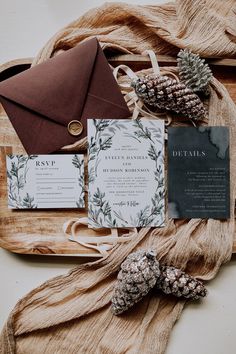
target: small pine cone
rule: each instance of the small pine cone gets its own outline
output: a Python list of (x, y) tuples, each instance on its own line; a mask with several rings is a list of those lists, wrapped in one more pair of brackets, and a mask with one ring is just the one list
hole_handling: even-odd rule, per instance
[(117, 281), (112, 299), (111, 311), (116, 315), (120, 314), (127, 310), (142, 299), (149, 291), (150, 289), (154, 287), (158, 278), (160, 274), (159, 263), (156, 259), (156, 254), (152, 251), (141, 250), (136, 252), (129, 255), (126, 259), (121, 265), (121, 269), (118, 275)]
[(134, 88), (137, 95), (144, 103), (161, 109), (173, 111), (177, 113), (181, 113), (190, 119), (197, 120), (203, 119), (206, 114), (204, 107), (201, 101), (197, 95), (189, 88), (182, 83), (178, 81), (167, 76), (158, 75), (147, 75), (139, 78), (131, 84)]
[(187, 274), (179, 269), (172, 266), (160, 266), (161, 274), (156, 283), (155, 289), (160, 289), (166, 294), (171, 294), (178, 297), (182, 297), (193, 300), (196, 300), (207, 295), (207, 291), (202, 282), (191, 276)]
[(202, 92), (206, 95), (209, 94), (208, 86), (213, 76), (213, 75), (207, 63), (205, 63), (205, 60), (200, 58), (200, 56), (191, 52), (190, 50), (186, 49), (182, 49), (178, 54), (177, 63), (178, 69), (179, 67), (179, 72), (180, 80), (188, 87), (194, 92)]

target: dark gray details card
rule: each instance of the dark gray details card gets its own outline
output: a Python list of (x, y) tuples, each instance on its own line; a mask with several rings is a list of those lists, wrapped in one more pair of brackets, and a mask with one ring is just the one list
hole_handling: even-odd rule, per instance
[(202, 127), (198, 128), (190, 127), (176, 127), (168, 129), (168, 209), (170, 218), (205, 218), (226, 219), (230, 217), (230, 199), (229, 166), (229, 129), (226, 127), (220, 127)]

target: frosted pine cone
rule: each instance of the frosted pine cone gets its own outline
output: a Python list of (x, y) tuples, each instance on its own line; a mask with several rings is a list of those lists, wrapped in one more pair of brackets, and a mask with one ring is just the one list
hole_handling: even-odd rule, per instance
[(158, 278), (160, 274), (159, 263), (156, 259), (156, 254), (152, 251), (141, 250), (136, 252), (129, 255), (126, 259), (121, 265), (121, 269), (118, 275), (117, 281), (112, 299), (111, 311), (116, 315), (118, 315), (127, 310), (142, 299), (149, 291), (150, 289), (154, 287)]
[(202, 282), (191, 276), (187, 274), (179, 269), (172, 266), (161, 266), (160, 268), (161, 274), (156, 283), (155, 288), (162, 290), (166, 294), (171, 294), (178, 297), (182, 297), (193, 300), (196, 300), (207, 295), (207, 291)]
[(208, 86), (211, 79), (212, 79), (213, 75), (207, 63), (205, 63), (205, 60), (200, 58), (200, 56), (191, 52), (190, 50), (186, 49), (182, 49), (178, 54), (177, 63), (179, 71), (180, 80), (188, 87), (194, 92), (202, 92), (206, 94), (209, 94), (208, 90)]
[(199, 120), (204, 118), (206, 113), (203, 104), (199, 98), (190, 88), (186, 87), (184, 83), (179, 82), (176, 80), (164, 75), (146, 75), (148, 76), (141, 77), (131, 83), (134, 88), (137, 95), (144, 103), (161, 109), (173, 111), (177, 113), (181, 113), (187, 117), (194, 120)]

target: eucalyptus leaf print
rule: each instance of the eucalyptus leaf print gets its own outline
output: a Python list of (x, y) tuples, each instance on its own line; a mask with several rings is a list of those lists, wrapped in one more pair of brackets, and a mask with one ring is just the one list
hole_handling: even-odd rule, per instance
[(109, 227), (116, 227), (116, 220), (112, 218), (111, 212), (111, 208), (109, 202), (106, 200), (104, 191), (102, 193), (98, 187), (97, 189), (93, 195), (90, 195), (89, 212), (91, 225), (94, 227), (101, 227), (105, 224)]
[(37, 203), (36, 205), (34, 201), (34, 197), (27, 193), (25, 195), (21, 193), (25, 186), (27, 182), (28, 165), (28, 161), (36, 159), (39, 155), (32, 155), (28, 156), (20, 155), (8, 155), (7, 166), (8, 188), (8, 203), (11, 208), (15, 208), (32, 209), (37, 208)]
[(88, 149), (89, 155), (88, 159), (89, 185), (88, 205), (89, 223), (90, 226), (99, 228), (104, 227), (139, 227), (164, 226), (165, 206), (164, 173), (164, 125), (162, 121), (156, 120), (141, 119), (131, 120), (111, 120), (95, 119), (88, 122), (88, 140), (89, 144)]
[(72, 155), (68, 154), (51, 154), (49, 155), (8, 155), (6, 163), (7, 167), (8, 203), (8, 207), (12, 209), (37, 209), (41, 208), (45, 209), (66, 208), (82, 208), (85, 206), (84, 199), (84, 159), (83, 155), (75, 154)]
[(80, 157), (79, 159), (78, 155), (74, 155), (72, 159), (72, 163), (75, 168), (78, 169), (78, 179), (77, 177), (79, 188), (80, 186), (80, 193), (76, 202), (76, 206), (79, 208), (81, 208), (85, 206), (84, 197), (85, 190), (84, 183), (84, 159)]
[[(90, 183), (97, 175), (97, 171), (100, 160), (99, 156), (101, 152), (110, 149), (112, 145), (112, 140), (117, 130), (126, 129), (125, 121), (114, 120), (104, 119), (98, 120), (100, 119), (91, 119), (92, 122), (95, 129), (94, 135), (88, 139), (88, 151), (90, 166), (93, 166), (89, 169)], [(94, 161), (93, 165), (90, 161)]]

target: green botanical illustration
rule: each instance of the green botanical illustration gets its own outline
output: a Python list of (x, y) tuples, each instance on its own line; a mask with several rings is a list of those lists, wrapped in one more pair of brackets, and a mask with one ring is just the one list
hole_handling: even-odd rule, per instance
[[(127, 129), (125, 123), (121, 123), (120, 121), (104, 119), (94, 119), (92, 120), (95, 130), (95, 134), (89, 140), (88, 144), (89, 166), (91, 166), (89, 170), (89, 183), (93, 182), (97, 176), (97, 172), (100, 161), (100, 153), (111, 148), (112, 144), (112, 140), (115, 134), (117, 129)], [(91, 161), (95, 161), (92, 163), (91, 165)]]
[(117, 225), (115, 217), (113, 220), (111, 213), (111, 208), (108, 201), (106, 201), (104, 192), (101, 192), (99, 188), (97, 188), (96, 192), (92, 195), (89, 196), (89, 214), (90, 222), (93, 227), (104, 227), (105, 224), (108, 227), (116, 227)]
[[(149, 149), (148, 151), (148, 155), (152, 161), (153, 160), (155, 163), (155, 171), (154, 169), (155, 180), (157, 183), (156, 191), (157, 193), (160, 188), (164, 188), (164, 176), (162, 167), (163, 165), (162, 154), (162, 150), (156, 151), (155, 147), (151, 144)], [(161, 162), (160, 160), (161, 158)]]
[[(118, 120), (98, 119), (93, 119), (92, 122), (95, 129), (95, 133), (91, 137), (89, 140), (88, 145), (89, 167), (88, 180), (90, 186), (95, 180), (97, 176), (98, 166), (100, 162), (100, 153), (107, 150), (111, 148), (112, 144), (112, 140), (117, 130), (123, 129), (126, 130), (126, 121), (122, 122)], [(111, 209), (108, 202), (104, 201), (105, 193), (101, 193), (99, 187), (94, 194), (89, 193), (89, 211), (90, 223), (95, 227), (100, 227), (104, 226), (104, 220), (108, 227), (115, 227), (115, 220), (112, 220), (111, 213)]]
[(81, 189), (81, 191), (77, 201), (76, 204), (78, 208), (84, 207), (84, 194), (85, 190), (84, 185), (84, 159), (80, 159), (77, 155), (74, 155), (72, 159), (72, 163), (74, 166), (74, 167), (78, 169), (78, 182)]
[[(140, 118), (133, 121), (133, 125), (135, 129), (133, 134), (127, 134), (125, 135), (138, 140), (141, 144), (143, 139), (147, 140), (150, 142), (148, 151), (148, 155), (155, 163), (154, 175), (156, 183), (156, 190), (154, 196), (151, 200), (151, 205), (146, 206), (138, 213), (136, 218), (132, 220), (133, 225), (138, 225), (143, 227), (148, 226), (154, 222), (159, 225), (164, 222), (160, 222), (164, 219), (164, 200), (165, 196), (164, 183), (163, 158), (163, 144), (161, 140), (161, 129), (156, 126), (154, 122), (149, 120), (149, 127), (144, 127), (144, 126)], [(156, 149), (156, 145), (160, 146), (159, 150)]]
[(95, 182), (97, 175), (97, 170), (100, 160), (99, 154), (103, 151), (110, 149), (112, 146), (112, 140), (117, 129), (124, 129), (123, 136), (127, 138), (133, 138), (141, 144), (145, 141), (146, 152), (149, 158), (153, 161), (154, 165), (153, 174), (154, 172), (154, 181), (156, 182), (155, 191), (149, 203), (137, 212), (136, 216), (133, 216), (128, 213), (124, 216), (120, 210), (112, 210), (108, 200), (106, 200), (106, 193), (97, 187), (95, 193), (89, 193), (89, 209), (90, 223), (95, 227), (121, 227), (134, 226), (147, 227), (154, 224), (162, 226), (164, 222), (164, 201), (165, 195), (164, 184), (163, 153), (162, 130), (152, 121), (145, 121), (149, 124), (145, 124), (141, 119), (132, 120), (132, 129), (128, 129), (127, 125), (123, 124), (119, 125), (119, 121), (111, 120), (93, 120), (95, 132), (89, 141), (89, 183), (92, 184)]
[(34, 203), (34, 197), (32, 197), (28, 194), (30, 193), (26, 193), (26, 195), (23, 199), (22, 204), (24, 207), (25, 208), (29, 209), (33, 208), (37, 208), (37, 207)]
[(151, 225), (155, 222), (156, 225), (162, 226), (164, 223), (163, 217), (164, 215), (164, 195), (165, 197), (164, 191), (159, 190), (158, 192), (154, 194), (153, 198), (151, 198), (151, 205), (146, 206), (138, 212), (136, 218), (130, 218), (132, 219), (132, 223), (133, 225), (137, 225), (140, 227), (147, 227)]
[(158, 140), (162, 137), (161, 135), (162, 133), (160, 128), (156, 126), (154, 122), (148, 119), (149, 127), (145, 127), (143, 123), (141, 117), (136, 119), (132, 121), (133, 127), (136, 129), (131, 133), (126, 133), (123, 135), (132, 138), (136, 140), (140, 143), (142, 142), (142, 139), (149, 140), (152, 144), (156, 144), (157, 143), (162, 144), (161, 140)]
[(24, 195), (26, 196), (22, 196), (22, 192), (24, 188), (27, 181), (27, 174), (29, 169), (28, 166), (28, 162), (38, 157), (38, 155), (32, 155), (28, 156), (20, 155), (8, 155), (10, 162), (7, 167), (8, 187), (8, 198), (9, 206), (13, 208), (21, 208), (26, 209), (31, 208), (29, 209), (37, 208), (37, 204), (34, 203), (34, 197), (30, 196), (28, 192)]

